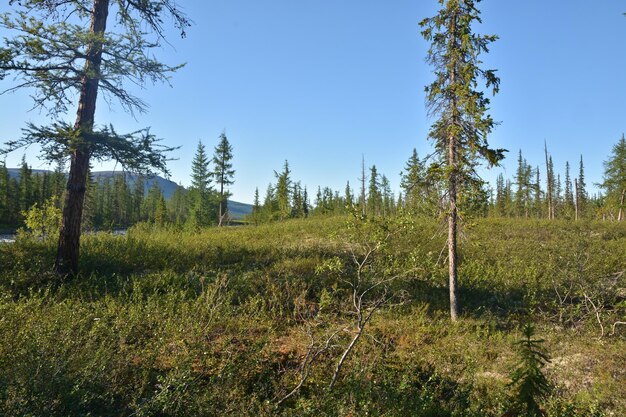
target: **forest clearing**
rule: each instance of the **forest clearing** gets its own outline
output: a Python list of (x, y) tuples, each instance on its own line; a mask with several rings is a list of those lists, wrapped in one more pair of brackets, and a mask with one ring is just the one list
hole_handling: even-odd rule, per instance
[(458, 0), (377, 2), (338, 1), (26, 0), (8, 0), (0, 9), (0, 416), (50, 417), (81, 416), (142, 417), (211, 416), (626, 417), (626, 140), (624, 124), (626, 13), (614, 2)]
[[(517, 346), (523, 325), (532, 323), (550, 361), (543, 369), (551, 387), (541, 405), (549, 416), (620, 416), (626, 409), (626, 325), (620, 324), (626, 311), (626, 224), (534, 220), (481, 219), (463, 231), (460, 274), (461, 319), (451, 324), (448, 314), (444, 225), (430, 220), (395, 219), (370, 222), (344, 216), (301, 220), (268, 225), (208, 229), (200, 234), (137, 226), (126, 236), (97, 235), (84, 237), (80, 279), (49, 285), (47, 263), (54, 250), (53, 241), (22, 240), (12, 245), (0, 245), (1, 276), (0, 335), (1, 412), (5, 415), (280, 415), (501, 416), (514, 404), (517, 391), (510, 378), (520, 359)], [(333, 387), (328, 389), (337, 363), (356, 330), (351, 284), (356, 274), (355, 260), (380, 243), (363, 272), (369, 280), (398, 277), (383, 284), (393, 297), (378, 307), (346, 360)], [(364, 306), (368, 312), (383, 292), (375, 290)], [(309, 374), (295, 394), (279, 402), (300, 383), (304, 367)], [(321, 347), (337, 331), (327, 349)], [(322, 352), (311, 361), (311, 353), (316, 349)]]

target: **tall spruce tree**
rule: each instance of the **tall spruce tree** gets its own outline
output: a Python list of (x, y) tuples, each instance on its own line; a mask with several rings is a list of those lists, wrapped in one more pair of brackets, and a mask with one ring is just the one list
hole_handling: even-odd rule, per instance
[(626, 196), (626, 139), (623, 133), (620, 141), (613, 147), (611, 155), (604, 163), (604, 170), (603, 181), (601, 186), (605, 191), (607, 199), (610, 205), (618, 209), (617, 220), (622, 222), (625, 218), (625, 213), (626, 208), (625, 204)]
[(210, 225), (213, 216), (213, 212), (211, 202), (211, 173), (209, 165), (209, 159), (204, 144), (199, 140), (192, 164), (192, 174), (190, 191), (192, 203), (190, 209), (190, 221), (189, 228), (205, 227)]
[(309, 214), (309, 208), (310, 206), (307, 188), (305, 185), (303, 192), (303, 197), (302, 201), (303, 209), (302, 207), (303, 213), (305, 218), (308, 218)]
[(10, 181), (9, 174), (8, 170), (4, 161), (0, 162), (0, 225), (6, 226), (10, 224), (9, 223), (11, 215), (10, 210)]
[[(100, 128), (94, 125), (98, 92), (103, 93), (105, 97), (117, 99), (126, 110), (133, 112), (146, 110), (146, 104), (126, 88), (126, 82), (143, 85), (147, 82), (166, 81), (170, 73), (180, 67), (164, 65), (155, 59), (152, 50), (159, 46), (164, 35), (163, 21), (171, 17), (183, 35), (189, 22), (178, 8), (174, 0), (139, 1), (115, 0), (11, 0), (12, 10), (2, 15), (0, 26), (15, 36), (5, 38), (4, 46), (0, 48), (0, 80), (11, 74), (19, 81), (10, 91), (21, 88), (28, 88), (33, 91), (34, 107), (44, 107), (55, 120), (50, 126), (28, 125), (22, 138), (7, 143), (4, 151), (8, 152), (32, 144), (39, 144), (47, 160), (71, 159), (70, 170), (63, 204), (63, 218), (55, 264), (58, 274), (75, 274), (78, 270), (80, 228), (90, 161), (114, 159), (126, 168), (136, 171), (154, 168), (166, 172), (166, 152), (172, 148), (159, 148), (156, 137), (147, 130), (126, 134), (119, 134), (111, 127)], [(77, 115), (73, 124), (64, 121), (61, 117), (77, 104)], [(115, 18), (115, 29), (106, 31), (109, 15)]]
[(570, 173), (570, 166), (569, 161), (566, 161), (565, 172), (565, 180), (564, 203), (564, 210), (566, 217), (570, 218), (574, 210), (574, 194), (572, 189), (572, 185)]
[(292, 181), (290, 175), (291, 171), (287, 160), (285, 160), (283, 169), (280, 173), (274, 172), (277, 179), (277, 183), (275, 189), (276, 207), (277, 205), (279, 219), (286, 219), (290, 217), (291, 213), (292, 187), (291, 188)]
[(217, 187), (219, 204), (218, 213), (218, 225), (221, 226), (223, 221), (227, 216), (227, 209), (228, 211), (227, 201), (231, 194), (226, 187), (233, 184), (235, 171), (232, 167), (233, 150), (224, 132), (222, 132), (219, 138), (219, 142), (214, 151), (214, 155), (212, 160), (213, 164), (213, 170), (212, 175)]
[(586, 215), (586, 211), (588, 200), (588, 194), (587, 194), (585, 177), (584, 168), (583, 156), (581, 154), (579, 164), (579, 172), (577, 184), (577, 192), (578, 212), (578, 216), (582, 217)]
[(382, 204), (382, 194), (381, 194), (379, 177), (376, 166), (374, 164), (370, 169), (370, 177), (368, 186), (367, 205), (367, 212), (370, 216), (374, 216), (380, 213)]
[(452, 320), (456, 320), (459, 314), (457, 237), (458, 229), (458, 211), (457, 202), (463, 185), (475, 179), (475, 168), (481, 158), (486, 160), (491, 165), (497, 164), (503, 157), (504, 149), (490, 149), (486, 138), (496, 124), (487, 112), (490, 101), (478, 87), (479, 78), (484, 80), (487, 89), (491, 88), (493, 94), (497, 93), (500, 81), (493, 70), (486, 70), (479, 67), (481, 54), (488, 51), (489, 44), (498, 38), (494, 35), (480, 35), (473, 33), (472, 24), (481, 22), (480, 13), (476, 6), (479, 0), (438, 0), (442, 7), (435, 17), (424, 19), (421, 23), (423, 38), (432, 43), (426, 60), (434, 67), (435, 79), (426, 89), (429, 113), (438, 119), (432, 126), (428, 136), (435, 142), (435, 147), (443, 166), (442, 173), (447, 185), (448, 246), (450, 310)]
[(536, 218), (542, 218), (542, 205), (543, 207), (542, 199), (542, 195), (540, 175), (540, 170), (538, 165), (535, 170), (535, 181), (532, 185), (534, 190), (534, 209)]
[(347, 181), (345, 189), (344, 194), (345, 205), (347, 209), (351, 210), (354, 204), (354, 201), (352, 189), (351, 189), (349, 181)]
[(424, 194), (424, 168), (422, 163), (415, 148), (405, 166), (404, 171), (401, 175), (401, 181), (400, 185), (404, 193), (404, 197), (406, 208), (413, 212), (415, 212), (419, 205), (423, 205), (425, 199)]

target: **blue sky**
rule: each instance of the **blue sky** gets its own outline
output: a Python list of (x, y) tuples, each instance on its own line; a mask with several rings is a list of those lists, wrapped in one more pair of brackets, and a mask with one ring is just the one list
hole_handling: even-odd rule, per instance
[[(187, 66), (172, 76), (171, 85), (149, 85), (137, 93), (150, 104), (149, 112), (134, 119), (114, 103), (111, 108), (101, 100), (96, 116), (97, 124), (113, 123), (121, 133), (148, 126), (169, 145), (180, 145), (169, 164), (172, 180), (187, 186), (190, 182), (190, 165), (199, 139), (211, 149), (224, 129), (234, 149), (235, 183), (232, 188), (233, 199), (251, 203), (256, 186), (262, 194), (287, 159), (295, 180), (300, 180), (313, 194), (319, 185), (343, 191), (347, 180), (356, 187), (363, 155), (368, 166), (375, 164), (398, 190), (399, 175), (414, 146), (422, 157), (433, 151), (426, 136), (432, 120), (427, 117), (423, 89), (431, 79), (431, 70), (424, 60), (428, 46), (419, 33), (419, 21), (434, 14), (439, 6), (435, 0), (301, 0), (235, 0), (179, 1), (195, 24), (183, 40), (172, 30), (167, 46), (155, 54), (164, 61), (172, 64), (186, 62)], [(517, 151), (521, 148), (529, 163), (543, 169), (543, 144), (546, 139), (557, 169), (563, 176), (565, 160), (576, 166), (581, 153), (584, 157), (588, 184), (601, 180), (602, 164), (626, 127), (626, 5), (623, 1), (531, 0), (523, 2), (485, 0), (480, 3), (484, 23), (476, 31), (497, 34), (500, 38), (483, 58), (486, 67), (498, 69), (502, 90), (492, 101), (491, 115), (501, 123), (489, 138), (491, 145), (511, 150), (503, 167), (484, 171), (484, 179), (493, 180), (500, 171), (510, 178), (515, 174)], [(45, 116), (31, 109), (28, 92), (0, 96), (0, 142), (17, 136), (27, 121), (45, 123)], [(26, 152), (27, 159), (35, 168), (45, 167), (32, 148)], [(16, 166), (24, 153), (16, 152), (7, 157), (7, 166)], [(0, 83), (0, 89), (9, 88), (15, 81), (9, 77)], [(93, 169), (112, 169), (114, 164), (107, 164)], [(74, 109), (66, 118), (74, 120)]]

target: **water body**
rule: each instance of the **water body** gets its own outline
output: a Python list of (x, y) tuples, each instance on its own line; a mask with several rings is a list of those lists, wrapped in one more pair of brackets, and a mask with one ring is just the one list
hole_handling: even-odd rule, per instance
[(13, 234), (3, 234), (1, 235), (0, 236), (0, 243), (11, 243), (15, 242), (15, 235)]
[[(86, 232), (86, 234), (105, 233), (110, 233), (115, 236), (122, 236), (127, 234), (127, 229), (115, 229), (117, 230), (107, 231), (103, 231), (93, 232), (95, 231)], [(0, 234), (0, 244), (5, 243), (14, 243), (16, 238), (16, 234)]]

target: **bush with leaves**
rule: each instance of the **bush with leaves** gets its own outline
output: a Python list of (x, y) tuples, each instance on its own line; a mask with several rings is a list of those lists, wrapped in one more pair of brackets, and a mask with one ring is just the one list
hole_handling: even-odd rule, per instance
[(62, 212), (58, 205), (57, 199), (54, 197), (44, 202), (40, 207), (36, 202), (31, 208), (21, 213), (25, 218), (24, 222), (28, 231), (24, 231), (20, 234), (27, 234), (34, 237), (44, 239), (57, 236), (60, 228), (62, 216)]

